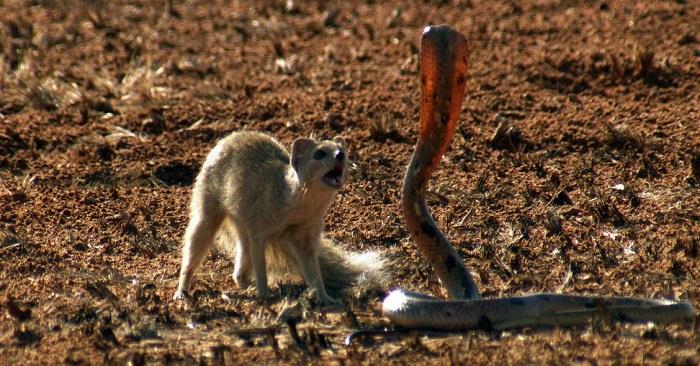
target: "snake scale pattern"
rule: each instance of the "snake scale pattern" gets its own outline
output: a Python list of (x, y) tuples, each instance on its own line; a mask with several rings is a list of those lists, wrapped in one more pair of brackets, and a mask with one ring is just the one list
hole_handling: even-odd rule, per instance
[(562, 327), (588, 324), (596, 316), (610, 321), (663, 323), (687, 321), (695, 318), (695, 310), (689, 302), (622, 297), (608, 297), (544, 293), (503, 298), (481, 299), (477, 286), (454, 247), (445, 237), (434, 221), (425, 201), (426, 185), (432, 173), (437, 167), (455, 132), (466, 84), (468, 49), (465, 37), (447, 25), (426, 27), (421, 38), (421, 82), (422, 88), (419, 137), (403, 182), (402, 211), (408, 229), (423, 255), (431, 265), (447, 292), (450, 300), (444, 300), (421, 294), (395, 289), (383, 300), (382, 313), (399, 327), (454, 331), (474, 329), (500, 330), (523, 327), (557, 326)]

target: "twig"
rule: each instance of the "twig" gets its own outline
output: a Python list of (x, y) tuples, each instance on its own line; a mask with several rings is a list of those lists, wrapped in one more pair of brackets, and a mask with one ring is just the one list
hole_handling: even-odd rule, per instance
[(14, 243), (16, 244), (9, 245), (5, 247), (0, 248), (0, 252), (5, 252), (3, 251), (8, 250), (21, 245), (23, 243)]

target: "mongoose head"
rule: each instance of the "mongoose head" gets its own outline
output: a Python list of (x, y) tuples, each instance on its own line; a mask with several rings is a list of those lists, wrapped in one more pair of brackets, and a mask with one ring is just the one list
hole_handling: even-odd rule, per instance
[(347, 155), (345, 149), (345, 143), (343, 137), (337, 136), (333, 140), (317, 141), (307, 138), (299, 138), (295, 140), (292, 147), (291, 159), (291, 164), (298, 176), (300, 181), (308, 185), (315, 186), (337, 190), (344, 184), (347, 178)]

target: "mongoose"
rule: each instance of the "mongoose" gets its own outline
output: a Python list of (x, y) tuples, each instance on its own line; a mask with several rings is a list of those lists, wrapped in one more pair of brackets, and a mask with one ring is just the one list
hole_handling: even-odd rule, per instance
[(308, 138), (298, 138), (293, 142), (291, 157), (280, 143), (270, 136), (256, 132), (234, 132), (220, 141), (208, 155), (196, 179), (193, 190), (190, 211), (190, 220), (185, 233), (179, 284), (173, 299), (186, 298), (195, 270), (201, 265), (218, 233), (225, 247), (232, 248), (235, 254), (234, 279), (238, 286), (246, 286), (249, 279), (254, 273), (257, 296), (262, 299), (268, 297), (267, 260), (272, 268), (297, 271), (308, 286), (314, 290), (320, 302), (325, 305), (337, 303), (327, 292), (325, 286), (331, 283), (342, 288), (361, 276), (371, 277), (381, 272), (382, 262), (376, 255), (352, 255), (333, 247), (330, 242), (322, 237), (324, 217), (338, 190), (347, 180), (348, 161), (343, 137), (336, 137), (331, 141), (318, 141)]

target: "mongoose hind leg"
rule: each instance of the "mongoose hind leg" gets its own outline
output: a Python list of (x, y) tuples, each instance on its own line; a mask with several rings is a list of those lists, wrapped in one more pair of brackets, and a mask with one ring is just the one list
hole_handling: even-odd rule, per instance
[(190, 222), (187, 227), (184, 237), (184, 241), (183, 254), (180, 272), (178, 288), (173, 298), (177, 300), (186, 298), (193, 277), (196, 270), (202, 263), (206, 257), (224, 217), (224, 213), (215, 205), (205, 199), (199, 200), (194, 200), (192, 205)]
[(327, 294), (320, 268), (317, 251), (318, 245), (313, 244), (309, 247), (307, 243), (302, 244), (291, 242), (288, 249), (292, 257), (296, 262), (304, 280), (308, 287), (314, 290), (318, 299), (322, 305), (336, 305), (341, 304), (339, 300), (333, 298)]
[(267, 276), (266, 260), (265, 253), (266, 243), (262, 238), (251, 236), (249, 236), (250, 240), (248, 247), (256, 285), (256, 293), (258, 298), (263, 299), (267, 299), (269, 295)]
[(236, 239), (235, 258), (233, 276), (235, 283), (241, 288), (247, 287), (250, 283), (252, 272), (252, 264), (250, 252), (250, 238), (247, 232), (237, 227)]

